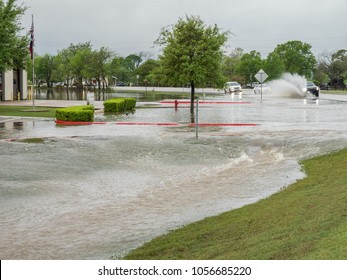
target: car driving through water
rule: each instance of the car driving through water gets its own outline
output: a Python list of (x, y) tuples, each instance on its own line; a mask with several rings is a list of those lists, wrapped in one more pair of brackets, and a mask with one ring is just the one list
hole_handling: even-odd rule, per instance
[(312, 95), (317, 98), (319, 97), (320, 88), (311, 81), (307, 81), (306, 88), (304, 88), (305, 95), (308, 96), (306, 95), (311, 95), (312, 97)]
[(265, 83), (261, 85), (261, 84), (256, 85), (254, 88), (254, 93), (257, 94), (266, 93), (270, 93), (271, 91), (271, 89), (269, 85)]
[(227, 82), (224, 88), (225, 93), (230, 92), (228, 93), (242, 92), (242, 88), (240, 84), (238, 82), (230, 81), (232, 82)]

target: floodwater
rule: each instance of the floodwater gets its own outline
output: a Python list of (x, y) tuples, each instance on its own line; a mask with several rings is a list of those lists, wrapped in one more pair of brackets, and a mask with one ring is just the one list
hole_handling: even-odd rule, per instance
[[(188, 106), (179, 106), (177, 111), (171, 106), (137, 109), (134, 114), (112, 117), (96, 116), (97, 120), (110, 122), (106, 124), (83, 126), (56, 126), (52, 120), (0, 118), (0, 145), (1, 157), (0, 180), (0, 259), (108, 259), (121, 256), (130, 250), (157, 236), (188, 223), (257, 201), (274, 193), (303, 177), (298, 160), (347, 147), (347, 127), (346, 102), (320, 98), (319, 107), (313, 100), (304, 105), (302, 99), (264, 96), (262, 103), (259, 96), (245, 92), (242, 101), (250, 102), (243, 104), (201, 104), (199, 112), (199, 123), (229, 123), (258, 124), (254, 126), (199, 127), (199, 138), (195, 138), (195, 128), (186, 126), (190, 119)], [(132, 122), (175, 122), (181, 125), (173, 126), (116, 125), (113, 121)], [(13, 140), (43, 136), (44, 143), (25, 143)], [(231, 101), (230, 95), (212, 97), (216, 101)]]
[[(154, 88), (150, 87), (149, 86), (145, 92), (143, 87), (124, 87), (128, 91), (133, 91), (131, 92), (122, 93), (121, 91), (123, 87), (119, 87), (115, 88), (112, 88), (118, 92), (102, 92), (94, 91), (94, 100), (99, 101), (103, 101), (111, 98), (124, 97), (128, 97), (135, 98), (138, 102), (145, 101), (158, 101), (163, 99), (176, 98), (189, 98), (190, 94), (190, 88), (174, 88), (175, 92), (172, 94), (169, 92), (173, 90), (173, 88), (162, 88), (158, 87)], [(40, 100), (87, 100), (87, 96), (86, 91), (67, 90), (60, 88), (55, 88), (51, 89), (37, 89), (35, 95), (35, 99)], [(204, 89), (197, 89), (197, 94), (202, 94)], [(216, 93), (220, 92), (217, 90), (209, 90)], [(158, 93), (164, 91), (166, 93)], [(177, 94), (177, 90), (179, 94)]]

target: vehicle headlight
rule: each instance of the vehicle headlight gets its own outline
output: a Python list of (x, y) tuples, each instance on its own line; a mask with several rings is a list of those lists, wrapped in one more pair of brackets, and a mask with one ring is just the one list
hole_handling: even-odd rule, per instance
[(305, 87), (301, 89), (303, 90), (301, 91), (306, 92), (307, 90), (307, 88)]

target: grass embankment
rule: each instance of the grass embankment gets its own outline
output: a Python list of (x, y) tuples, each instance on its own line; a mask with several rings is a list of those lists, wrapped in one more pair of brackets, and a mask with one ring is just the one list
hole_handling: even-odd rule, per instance
[(32, 106), (11, 106), (1, 105), (0, 108), (0, 116), (9, 116), (30, 117), (38, 117), (51, 118), (55, 118), (55, 113), (57, 108), (45, 107), (36, 107), (34, 111)]
[(284, 190), (254, 204), (194, 223), (158, 238), (131, 252), (124, 259), (266, 259), (347, 259), (347, 149), (336, 153), (303, 161), (304, 169), (308, 176), (304, 179), (297, 182)]
[(326, 94), (336, 94), (343, 95), (347, 95), (347, 91), (343, 90), (322, 90), (319, 92)]

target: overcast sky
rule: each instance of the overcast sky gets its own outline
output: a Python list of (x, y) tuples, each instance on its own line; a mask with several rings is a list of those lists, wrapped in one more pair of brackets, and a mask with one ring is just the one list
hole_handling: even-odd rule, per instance
[(311, 44), (313, 53), (317, 55), (325, 51), (332, 52), (347, 47), (347, 0), (196, 0), (18, 0), (18, 4), (23, 2), (28, 8), (22, 19), (22, 25), (27, 31), (31, 27), (31, 15), (34, 14), (35, 34), (35, 52), (41, 55), (47, 53), (54, 54), (74, 43), (91, 42), (94, 48), (107, 47), (123, 57), (140, 51), (151, 52), (156, 57), (159, 48), (153, 48), (153, 42), (158, 38), (161, 28), (176, 23), (180, 17), (187, 15), (199, 16), (208, 25), (216, 24), (224, 31), (229, 30), (233, 35), (229, 38), (227, 53), (237, 47), (242, 47), (246, 53), (255, 50), (261, 52), (263, 59), (279, 44), (292, 40), (298, 40)]

